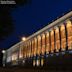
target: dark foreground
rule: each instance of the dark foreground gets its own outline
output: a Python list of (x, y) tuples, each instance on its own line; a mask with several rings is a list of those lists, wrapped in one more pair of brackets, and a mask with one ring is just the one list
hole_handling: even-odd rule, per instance
[(9, 67), (5, 68), (1, 67), (0, 70), (0, 72), (72, 72), (72, 68), (59, 68), (61, 69), (57, 68), (51, 68), (47, 69), (43, 68), (29, 68), (17, 67), (11, 67), (7, 68)]
[(3, 67), (0, 68), (0, 72), (72, 72), (72, 51), (69, 53), (70, 52), (66, 53), (60, 53), (60, 54), (56, 56), (57, 55), (51, 56), (50, 56), (46, 59), (45, 59), (43, 67), (35, 67), (31, 66), (31, 63), (29, 66), (29, 62), (26, 61), (25, 67), (23, 66), (19, 66), (21, 65), (20, 63), (18, 67), (9, 67), (11, 66), (7, 67), (3, 68)]

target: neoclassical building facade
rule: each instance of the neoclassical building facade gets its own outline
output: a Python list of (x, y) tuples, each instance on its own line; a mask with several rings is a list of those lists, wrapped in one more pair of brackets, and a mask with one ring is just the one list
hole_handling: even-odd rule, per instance
[(48, 55), (57, 53), (62, 52), (68, 51), (72, 50), (72, 11), (68, 13), (60, 18), (49, 24), (47, 26), (33, 34), (27, 38), (26, 37), (26, 41), (22, 41), (16, 44), (10, 48), (6, 50), (6, 51), (3, 57), (3, 63), (12, 65), (16, 65), (21, 64), (26, 65), (26, 63), (31, 65), (34, 66), (43, 66), (45, 62), (45, 60)]

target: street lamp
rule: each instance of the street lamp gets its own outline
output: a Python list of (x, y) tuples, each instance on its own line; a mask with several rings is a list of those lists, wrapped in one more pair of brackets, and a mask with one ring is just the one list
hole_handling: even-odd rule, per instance
[(4, 56), (6, 51), (4, 50), (2, 50), (3, 56), (3, 67), (5, 67), (5, 56)]
[(2, 50), (3, 55), (5, 52), (5, 50)]
[(26, 41), (26, 37), (22, 37), (22, 41)]

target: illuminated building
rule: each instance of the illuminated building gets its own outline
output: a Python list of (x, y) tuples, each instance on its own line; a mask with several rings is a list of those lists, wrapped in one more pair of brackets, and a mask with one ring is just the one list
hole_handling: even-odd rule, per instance
[(16, 44), (7, 50), (6, 51), (4, 55), (5, 56), (6, 56), (4, 60), (5, 61), (4, 63), (12, 65), (25, 64), (23, 65), (29, 64), (33, 66), (43, 66), (45, 62), (45, 58), (46, 59), (45, 57), (48, 57), (48, 55), (54, 56), (52, 55), (54, 54), (59, 55), (58, 53), (62, 52), (63, 53), (61, 54), (65, 54), (63, 52), (69, 51), (71, 51), (72, 49), (72, 11), (68, 13), (62, 17), (53, 22), (49, 24), (45, 27), (37, 32), (33, 34), (27, 38), (26, 39), (25, 41), (22, 41)]

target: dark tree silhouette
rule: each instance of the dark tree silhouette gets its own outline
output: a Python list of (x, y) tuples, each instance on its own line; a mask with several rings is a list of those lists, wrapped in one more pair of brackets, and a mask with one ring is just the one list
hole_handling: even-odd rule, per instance
[(9, 8), (10, 7), (6, 6), (1, 5), (0, 8), (0, 41), (4, 39), (8, 36), (13, 32), (14, 28), (10, 14)]
[[(14, 9), (19, 6), (26, 5), (31, 3), (31, 0), (15, 0), (16, 2), (16, 4), (14, 5), (0, 5), (0, 43), (3, 39), (4, 40), (13, 33), (14, 29), (14, 25), (10, 14), (11, 8), (15, 8)], [(1, 51), (2, 51), (1, 48), (2, 49), (1, 47), (0, 51), (0, 66), (2, 66), (2, 59), (3, 55)]]
[(32, 2), (30, 1), (32, 0), (15, 0), (16, 4), (17, 5), (0, 5), (0, 41), (4, 40), (6, 38), (11, 34), (12, 34), (13, 30), (14, 32), (14, 27), (12, 19), (10, 13), (10, 9), (12, 8), (16, 8), (17, 6), (26, 5)]

